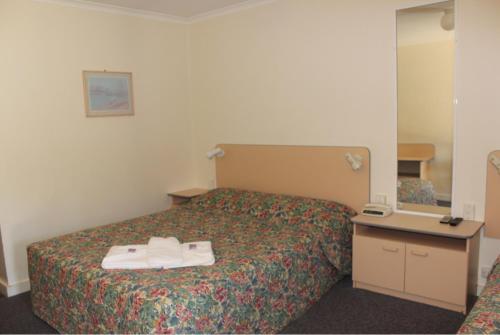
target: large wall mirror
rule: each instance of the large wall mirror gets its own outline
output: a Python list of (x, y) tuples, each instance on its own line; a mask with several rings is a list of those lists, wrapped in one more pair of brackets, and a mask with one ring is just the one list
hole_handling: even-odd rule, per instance
[(455, 59), (454, 12), (454, 1), (446, 1), (429, 5), (405, 9), (397, 11), (397, 68), (398, 108), (398, 169), (397, 192), (399, 209), (447, 215), (451, 212), (454, 106), (454, 63)]

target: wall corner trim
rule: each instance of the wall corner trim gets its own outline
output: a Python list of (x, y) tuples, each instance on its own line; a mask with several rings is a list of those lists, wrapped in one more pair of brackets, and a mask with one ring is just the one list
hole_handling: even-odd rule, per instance
[(131, 8), (100, 3), (87, 0), (31, 0), (38, 2), (60, 5), (89, 10), (104, 12), (114, 14), (133, 16), (153, 20), (183, 24), (190, 24), (216, 17), (241, 11), (255, 7), (272, 3), (279, 0), (247, 0), (243, 2), (227, 6), (214, 10), (189, 17), (185, 17), (166, 14), (158, 12), (142, 10)]
[(195, 23), (210, 19), (216, 17), (230, 14), (260, 6), (270, 4), (279, 0), (247, 0), (245, 2), (227, 6), (219, 9), (214, 10), (187, 18), (186, 21), (188, 23)]
[(83, 0), (31, 0), (38, 2), (53, 4), (83, 9), (104, 12), (114, 14), (125, 15), (166, 22), (185, 24), (189, 22), (186, 18), (182, 17), (155, 12), (123, 7)]

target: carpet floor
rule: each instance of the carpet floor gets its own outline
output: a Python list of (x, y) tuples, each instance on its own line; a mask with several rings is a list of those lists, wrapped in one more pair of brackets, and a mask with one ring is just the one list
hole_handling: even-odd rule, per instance
[[(287, 326), (281, 333), (298, 334), (352, 333), (361, 334), (377, 333), (382, 334), (402, 334), (406, 333), (445, 334), (455, 333), (465, 319), (462, 314), (449, 311), (438, 308), (365, 291), (353, 289), (351, 280), (347, 278), (340, 282), (324, 295), (321, 300), (302, 316)], [(10, 298), (0, 298), (0, 333), (41, 333), (45, 334), (56, 333), (56, 331), (34, 315), (31, 310), (31, 304), (29, 292)]]

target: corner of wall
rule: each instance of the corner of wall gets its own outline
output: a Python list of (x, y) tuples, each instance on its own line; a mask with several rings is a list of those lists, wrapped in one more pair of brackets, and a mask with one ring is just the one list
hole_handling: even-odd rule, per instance
[(2, 277), (1, 279), (0, 277), (0, 295), (7, 296), (8, 296), (8, 286)]
[(188, 24), (186, 30), (186, 63), (187, 85), (187, 110), (189, 115), (191, 136), (190, 137), (192, 167), (194, 175), (194, 179), (193, 181), (197, 187), (203, 187), (205, 186), (200, 175), (200, 167), (198, 153), (198, 139), (196, 129), (196, 121), (195, 108), (193, 103), (194, 95), (193, 63), (192, 52), (192, 24)]
[[(3, 286), (2, 283), (8, 283), (8, 280), (5, 254), (4, 245), (2, 235), (2, 227), (0, 223), (0, 286)], [(2, 293), (3, 295), (3, 290)]]

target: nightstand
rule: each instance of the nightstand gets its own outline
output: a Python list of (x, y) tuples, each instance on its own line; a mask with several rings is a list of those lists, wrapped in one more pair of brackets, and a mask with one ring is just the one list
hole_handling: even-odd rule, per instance
[(354, 226), (353, 249), (353, 283), (354, 287), (394, 296), (459, 312), (466, 313), (468, 295), (477, 295), (477, 286), (480, 230), (484, 222), (464, 221), (455, 227), (440, 223), (438, 218), (395, 213), (384, 218), (359, 215), (353, 218)]
[(192, 188), (194, 189), (190, 189), (174, 192), (168, 193), (168, 196), (172, 197), (172, 208), (188, 203), (192, 199), (204, 194), (208, 192), (208, 190), (207, 189), (197, 188)]

